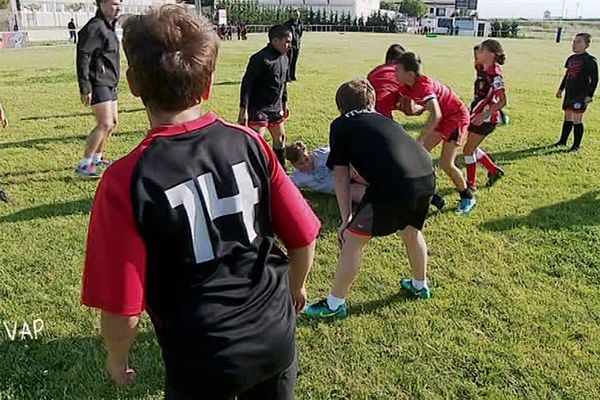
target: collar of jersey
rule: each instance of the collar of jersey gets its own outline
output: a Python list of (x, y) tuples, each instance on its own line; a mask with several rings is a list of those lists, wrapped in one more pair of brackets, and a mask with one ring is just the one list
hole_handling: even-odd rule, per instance
[(170, 125), (160, 126), (149, 131), (146, 137), (167, 136), (173, 136), (182, 134), (198, 130), (215, 122), (219, 118), (214, 113), (208, 112), (197, 119), (185, 123), (174, 125)]

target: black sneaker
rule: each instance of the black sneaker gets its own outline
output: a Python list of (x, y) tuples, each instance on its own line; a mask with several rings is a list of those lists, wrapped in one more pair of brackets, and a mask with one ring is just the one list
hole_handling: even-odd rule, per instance
[(554, 147), (562, 147), (568, 145), (566, 144), (568, 143), (559, 141), (555, 143), (551, 146)]
[(0, 186), (0, 200), (4, 202), (9, 202), (9, 198), (8, 196)]
[(580, 147), (572, 146), (569, 150), (569, 152), (574, 153), (578, 153), (580, 151)]
[(495, 173), (491, 174), (488, 174), (488, 180), (486, 184), (486, 187), (490, 188), (491, 187), (506, 174), (504, 172), (502, 169), (498, 169)]

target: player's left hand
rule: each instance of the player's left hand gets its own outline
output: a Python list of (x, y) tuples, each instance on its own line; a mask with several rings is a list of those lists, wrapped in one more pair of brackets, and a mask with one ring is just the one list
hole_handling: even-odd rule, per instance
[(586, 105), (592, 102), (593, 102), (593, 98), (589, 96), (586, 96), (584, 101)]
[(305, 307), (307, 302), (307, 292), (305, 287), (303, 287), (297, 290), (292, 289), (291, 293), (294, 306), (297, 315), (301, 313)]
[(484, 118), (484, 117), (483, 113), (480, 113), (473, 116), (471, 120), (471, 124), (475, 126), (479, 126), (483, 124)]
[(344, 233), (347, 228), (347, 223), (342, 223), (338, 229), (338, 244), (340, 248), (340, 250), (345, 242)]
[(287, 119), (288, 119), (290, 115), (290, 111), (289, 104), (288, 105), (287, 103), (283, 105), (284, 111), (284, 118)]
[(130, 369), (125, 361), (125, 363), (113, 360), (109, 354), (106, 364), (106, 368), (113, 382), (118, 385), (124, 387), (130, 386), (135, 380), (136, 376), (136, 372), (131, 367)]

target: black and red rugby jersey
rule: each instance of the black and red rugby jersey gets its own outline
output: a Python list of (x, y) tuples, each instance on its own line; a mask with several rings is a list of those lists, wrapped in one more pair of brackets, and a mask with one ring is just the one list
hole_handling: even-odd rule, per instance
[(273, 245), (275, 235), (290, 249), (303, 247), (313, 242), (320, 228), (319, 221), (279, 164), (269, 145), (252, 130), (227, 123), (210, 112), (193, 122), (151, 130), (137, 148), (106, 170), (97, 191), (91, 216), (83, 281), (82, 301), (85, 305), (122, 315), (136, 315), (146, 309), (151, 317), (161, 346), (167, 370), (194, 371), (195, 379), (219, 386), (228, 385), (234, 391), (248, 383), (260, 381), (264, 374), (289, 366), (294, 356), (295, 315), (289, 291), (287, 257)]

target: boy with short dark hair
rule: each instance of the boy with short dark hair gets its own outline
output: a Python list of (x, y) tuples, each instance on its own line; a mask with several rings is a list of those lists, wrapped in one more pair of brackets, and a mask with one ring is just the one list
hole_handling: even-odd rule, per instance
[[(417, 298), (427, 299), (431, 296), (427, 280), (427, 246), (421, 231), (424, 225), (431, 197), (435, 190), (435, 178), (433, 164), (427, 151), (403, 130), (399, 124), (375, 111), (375, 90), (365, 78), (344, 83), (337, 91), (336, 102), (341, 116), (332, 122), (330, 132), (330, 153), (327, 164), (335, 173), (335, 190), (342, 221), (338, 234), (341, 249), (332, 289), (328, 297), (307, 307), (304, 312), (307, 317), (317, 319), (341, 319), (347, 316), (345, 302), (349, 289), (359, 270), (364, 246), (375, 236), (387, 236), (399, 231), (406, 248), (413, 278), (401, 279), (401, 287)], [(353, 215), (351, 198), (350, 163), (369, 184), (364, 197)]]
[[(91, 217), (83, 282), (82, 300), (85, 305), (102, 309), (102, 330), (108, 351), (107, 367), (113, 380), (121, 385), (131, 383), (135, 374), (128, 366), (128, 355), (135, 338), (140, 313), (146, 309), (152, 320), (165, 363), (167, 399), (293, 399), (296, 375), (295, 320), (307, 301), (304, 283), (314, 255), (314, 243), (321, 224), (278, 163), (271, 149), (262, 138), (250, 129), (230, 124), (212, 113), (202, 115), (200, 104), (210, 96), (217, 54), (217, 40), (210, 22), (191, 16), (182, 6), (166, 5), (145, 15), (133, 16), (124, 23), (123, 44), (128, 61), (127, 79), (133, 95), (141, 98), (147, 111), (151, 128), (146, 137), (130, 154), (116, 162), (107, 169), (97, 191)], [(289, 260), (275, 245), (276, 234), (288, 249)]]
[(273, 141), (273, 149), (281, 165), (285, 165), (284, 151), (285, 145), (285, 130), (284, 123), (289, 115), (289, 108), (286, 83), (288, 76), (289, 63), (287, 54), (292, 44), (292, 33), (289, 27), (282, 25), (276, 25), (271, 27), (268, 34), (269, 44), (263, 49), (251, 56), (242, 80), (241, 89), (240, 110), (238, 120), (239, 124), (248, 126), (256, 131), (262, 136), (269, 130)]
[(565, 94), (563, 105), (563, 109), (565, 114), (561, 136), (555, 146), (566, 146), (571, 130), (574, 130), (574, 141), (570, 151), (575, 152), (579, 152), (584, 132), (583, 118), (588, 105), (593, 101), (593, 97), (598, 83), (598, 67), (596, 58), (589, 54), (587, 51), (591, 42), (591, 35), (587, 33), (578, 33), (573, 40), (572, 49), (574, 54), (569, 57), (565, 63), (566, 73), (556, 94), (556, 98), (561, 98), (564, 90)]

